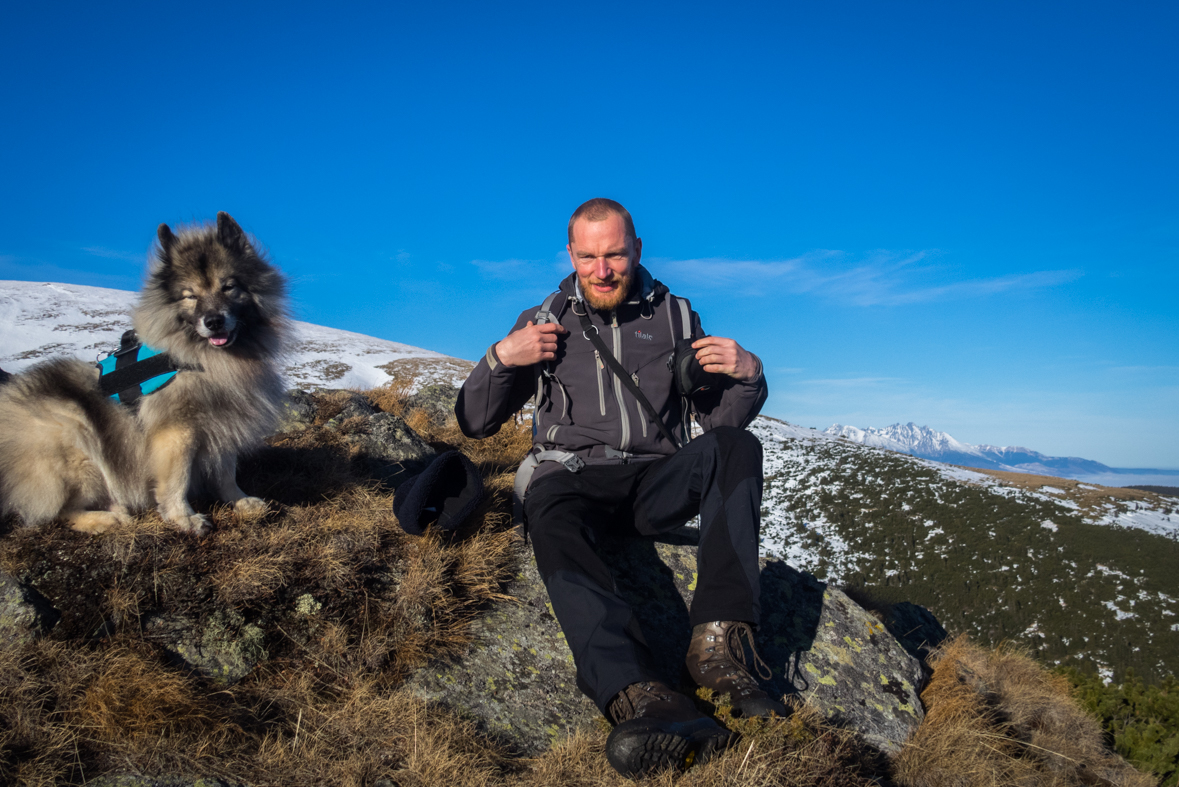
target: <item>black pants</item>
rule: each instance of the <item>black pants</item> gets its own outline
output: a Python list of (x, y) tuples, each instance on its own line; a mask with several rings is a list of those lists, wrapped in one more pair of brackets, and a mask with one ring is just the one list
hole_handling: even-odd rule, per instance
[(661, 679), (651, 667), (651, 654), (632, 609), (619, 595), (610, 571), (592, 547), (595, 531), (651, 535), (673, 531), (699, 512), (702, 525), (697, 560), (697, 586), (690, 614), (691, 625), (716, 620), (739, 620), (757, 624), (759, 612), (759, 533), (762, 486), (762, 448), (757, 438), (743, 428), (719, 427), (700, 436), (672, 456), (653, 461), (606, 465), (588, 465), (576, 474), (563, 469), (540, 476), (526, 493), (525, 512), (538, 566), (555, 613), (574, 657), (580, 689), (604, 710), (614, 696), (632, 682)]

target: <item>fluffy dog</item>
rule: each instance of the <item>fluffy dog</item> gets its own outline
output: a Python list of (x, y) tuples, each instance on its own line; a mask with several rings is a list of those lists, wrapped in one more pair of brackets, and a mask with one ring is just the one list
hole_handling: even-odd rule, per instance
[(204, 535), (211, 524), (189, 504), (189, 495), (203, 489), (243, 513), (261, 512), (267, 503), (242, 492), (235, 480), (237, 455), (257, 447), (276, 425), (284, 395), (278, 363), (289, 327), (285, 280), (228, 214), (220, 212), (216, 224), (173, 230), (161, 223), (148, 279), (133, 313), (133, 324), (141, 343), (165, 352), (181, 370), (167, 386), (138, 400), (134, 409), (102, 394), (95, 365), (72, 359), (54, 359), (32, 367), (0, 388), (0, 509), (33, 527), (59, 518), (80, 531), (98, 533), (124, 521), (154, 503), (163, 519), (183, 531)]

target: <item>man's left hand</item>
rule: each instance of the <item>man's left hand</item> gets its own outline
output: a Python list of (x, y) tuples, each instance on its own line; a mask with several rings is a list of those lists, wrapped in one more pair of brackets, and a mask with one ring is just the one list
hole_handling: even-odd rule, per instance
[(753, 355), (746, 351), (734, 340), (722, 337), (708, 336), (693, 342), (692, 347), (697, 350), (696, 357), (706, 372), (724, 374), (741, 381), (751, 381), (758, 375), (758, 364)]

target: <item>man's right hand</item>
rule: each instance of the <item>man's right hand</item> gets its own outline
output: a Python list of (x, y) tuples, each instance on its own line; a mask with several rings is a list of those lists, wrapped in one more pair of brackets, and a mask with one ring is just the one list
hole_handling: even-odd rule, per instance
[(569, 332), (558, 323), (547, 323), (535, 326), (531, 320), (526, 326), (510, 334), (495, 346), (496, 357), (507, 367), (527, 366), (542, 361), (555, 359), (558, 346), (558, 336)]

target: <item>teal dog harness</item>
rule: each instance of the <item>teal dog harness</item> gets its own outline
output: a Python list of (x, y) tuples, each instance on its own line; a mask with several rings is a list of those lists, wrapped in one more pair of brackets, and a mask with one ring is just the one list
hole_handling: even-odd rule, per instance
[(173, 381), (178, 372), (182, 370), (165, 352), (140, 343), (134, 330), (128, 330), (122, 336), (119, 349), (98, 360), (96, 364), (100, 372), (99, 383), (102, 393), (123, 404), (133, 405), (142, 397), (158, 391)]

